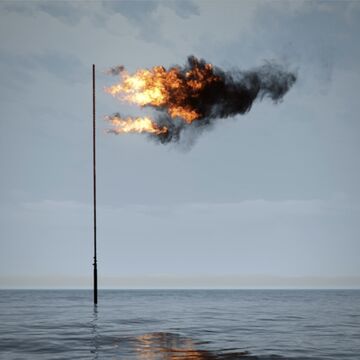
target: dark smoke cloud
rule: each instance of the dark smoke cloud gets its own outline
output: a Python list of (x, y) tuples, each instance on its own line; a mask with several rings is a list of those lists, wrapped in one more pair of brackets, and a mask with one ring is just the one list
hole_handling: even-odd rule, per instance
[[(155, 120), (159, 127), (166, 126), (169, 130), (166, 134), (154, 135), (148, 135), (163, 144), (174, 142), (179, 142), (183, 137), (183, 133), (187, 136), (191, 135), (192, 141), (204, 130), (208, 128), (218, 119), (225, 118), (247, 113), (251, 108), (255, 100), (262, 100), (269, 97), (274, 103), (278, 103), (290, 89), (296, 80), (296, 75), (292, 72), (286, 70), (283, 66), (269, 62), (261, 66), (248, 71), (235, 70), (226, 72), (217, 67), (212, 68), (213, 74), (218, 77), (218, 81), (211, 82), (202, 89), (198, 96), (194, 97), (190, 96), (176, 104), (196, 111), (201, 116), (190, 124), (189, 124), (178, 118), (173, 119), (168, 115), (166, 106), (160, 108), (154, 107), (158, 111), (158, 115)], [(181, 68), (180, 73), (185, 78), (186, 72), (195, 68), (205, 69), (206, 63), (204, 60), (199, 60), (193, 56), (190, 56), (185, 66)]]
[(118, 75), (125, 70), (125, 67), (123, 65), (119, 65), (114, 67), (113, 67), (107, 70), (107, 73), (110, 75)]

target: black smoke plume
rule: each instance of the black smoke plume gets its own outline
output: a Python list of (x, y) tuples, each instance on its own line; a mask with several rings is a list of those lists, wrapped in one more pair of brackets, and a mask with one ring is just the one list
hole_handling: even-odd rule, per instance
[[(281, 65), (269, 62), (259, 67), (246, 71), (237, 70), (225, 71), (213, 65), (210, 69), (205, 61), (190, 55), (185, 66), (179, 68), (179, 75), (183, 80), (185, 85), (188, 78), (187, 73), (192, 72), (196, 74), (196, 70), (217, 77), (215, 81), (208, 82), (195, 96), (190, 88), (186, 97), (171, 96), (171, 105), (195, 110), (199, 115), (197, 119), (190, 123), (185, 122), (180, 118), (172, 118), (169, 114), (169, 104), (158, 106), (147, 105), (157, 110), (158, 115), (155, 119), (156, 124), (161, 128), (166, 127), (168, 132), (157, 135), (152, 134), (148, 135), (164, 144), (172, 142), (179, 142), (185, 134), (199, 135), (204, 130), (210, 127), (216, 120), (247, 113), (251, 108), (255, 100), (262, 100), (269, 97), (274, 103), (278, 103), (295, 83), (297, 78), (295, 73), (287, 70)], [(125, 69), (121, 65), (108, 70), (112, 74), (118, 74)]]

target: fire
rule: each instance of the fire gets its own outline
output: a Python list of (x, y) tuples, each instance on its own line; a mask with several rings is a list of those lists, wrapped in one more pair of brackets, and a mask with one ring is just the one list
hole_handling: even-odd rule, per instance
[(157, 135), (166, 134), (169, 130), (165, 127), (159, 127), (151, 118), (147, 117), (138, 117), (134, 118), (128, 117), (124, 119), (119, 116), (113, 116), (105, 118), (114, 126), (111, 132), (118, 134), (123, 133), (141, 133), (145, 132)]
[[(139, 70), (135, 75), (131, 76), (129, 74), (122, 72), (121, 74), (123, 83), (114, 85), (106, 89), (106, 91), (114, 96), (118, 96), (123, 99), (141, 106), (149, 105), (160, 106), (165, 104), (166, 100), (164, 96), (164, 88), (159, 80), (160, 76), (158, 75), (157, 78), (153, 78), (152, 73), (148, 70)], [(155, 70), (157, 74), (159, 74), (159, 71)]]
[(245, 71), (234, 69), (226, 71), (194, 56), (189, 56), (184, 66), (177, 65), (167, 68), (161, 66), (139, 69), (133, 73), (126, 72), (124, 66), (120, 65), (110, 68), (107, 73), (119, 77), (117, 82), (103, 90), (121, 100), (143, 107), (150, 107), (156, 110), (155, 118), (146, 117), (126, 118), (117, 113), (108, 118), (115, 128), (108, 131), (116, 134), (132, 132), (151, 134), (153, 139), (163, 144), (178, 143), (185, 137), (191, 134), (191, 143), (195, 137), (202, 133), (202, 129), (208, 128), (218, 120), (245, 114), (249, 111), (256, 100), (271, 99), (274, 103), (278, 103), (290, 89), (296, 81), (296, 75), (279, 64), (268, 62), (261, 66)]
[(180, 118), (184, 121), (189, 124), (198, 119), (203, 115), (192, 105), (198, 101), (205, 88), (214, 84), (221, 80), (218, 76), (214, 74), (213, 66), (207, 63), (203, 64), (194, 59), (194, 64), (190, 69), (184, 70), (177, 66), (171, 67), (168, 71), (162, 66), (156, 66), (150, 69), (140, 69), (131, 75), (124, 70), (120, 72), (120, 83), (114, 85), (106, 88), (105, 91), (112, 95), (121, 99), (140, 106), (151, 106), (166, 111), (171, 118)]

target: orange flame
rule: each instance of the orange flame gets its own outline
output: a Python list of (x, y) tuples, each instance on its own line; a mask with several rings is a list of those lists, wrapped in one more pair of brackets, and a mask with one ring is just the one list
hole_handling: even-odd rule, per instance
[(141, 69), (131, 75), (125, 71), (120, 71), (120, 83), (114, 85), (106, 88), (105, 91), (114, 96), (126, 101), (142, 106), (151, 106), (166, 109), (171, 118), (181, 117), (185, 122), (190, 123), (202, 116), (202, 115), (188, 105), (197, 98), (204, 87), (211, 83), (218, 81), (219, 77), (215, 75), (211, 64), (205, 64), (205, 66), (196, 66), (185, 72), (178, 67), (173, 67), (168, 70), (161, 66), (156, 66), (151, 69)]
[(157, 124), (148, 117), (138, 117), (134, 118), (128, 117), (124, 119), (117, 116), (112, 116), (114, 117), (109, 117), (105, 118), (115, 127), (110, 131), (117, 134), (124, 133), (141, 133), (145, 132), (157, 135), (166, 134), (169, 130), (165, 127), (160, 128)]

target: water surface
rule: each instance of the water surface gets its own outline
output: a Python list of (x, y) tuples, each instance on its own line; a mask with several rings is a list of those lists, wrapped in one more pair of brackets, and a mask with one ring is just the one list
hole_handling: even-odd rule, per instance
[(0, 290), (0, 358), (8, 360), (23, 359), (100, 359), (189, 360), (276, 359), (324, 359), (335, 360), (360, 359), (360, 290), (106, 290), (100, 291), (98, 307), (93, 307), (91, 290)]

